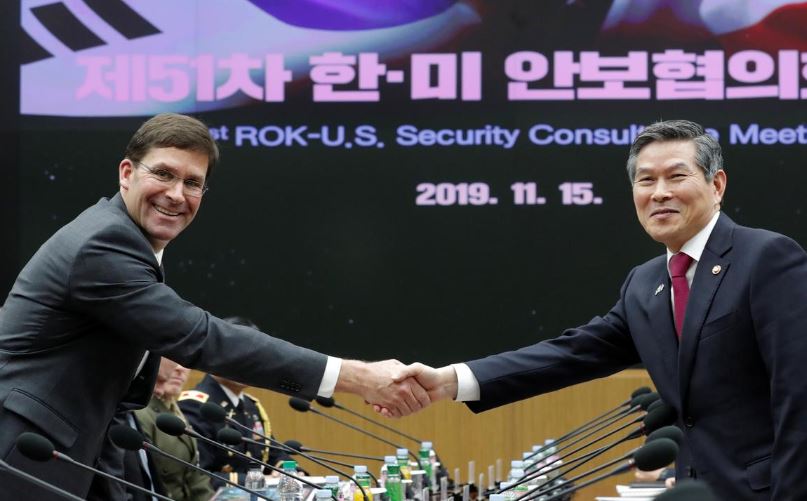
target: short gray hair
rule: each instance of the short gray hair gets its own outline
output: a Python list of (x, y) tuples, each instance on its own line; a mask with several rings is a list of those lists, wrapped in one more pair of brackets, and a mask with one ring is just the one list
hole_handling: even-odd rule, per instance
[(654, 123), (644, 129), (636, 138), (631, 146), (627, 163), (627, 172), (631, 183), (635, 178), (637, 156), (644, 147), (654, 142), (685, 140), (692, 140), (695, 145), (695, 162), (702, 170), (707, 181), (711, 182), (718, 170), (723, 169), (723, 160), (721, 148), (716, 139), (705, 132), (704, 128), (695, 122), (684, 120), (669, 120)]

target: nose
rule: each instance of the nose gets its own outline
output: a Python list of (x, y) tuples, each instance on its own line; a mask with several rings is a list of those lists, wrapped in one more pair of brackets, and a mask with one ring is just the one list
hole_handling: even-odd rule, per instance
[(652, 199), (657, 202), (661, 202), (670, 199), (672, 196), (671, 191), (663, 179), (659, 179), (656, 184), (652, 195)]
[(182, 203), (184, 200), (184, 188), (182, 180), (177, 179), (174, 183), (166, 187), (165, 192), (166, 196), (171, 200), (176, 203)]

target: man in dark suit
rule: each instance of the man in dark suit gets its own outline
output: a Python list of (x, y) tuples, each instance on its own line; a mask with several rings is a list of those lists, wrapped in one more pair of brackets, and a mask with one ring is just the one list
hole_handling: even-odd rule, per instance
[(647, 127), (633, 143), (627, 164), (637, 216), (648, 235), (666, 246), (668, 252), (634, 268), (627, 276), (617, 303), (607, 314), (577, 328), (567, 330), (559, 337), (517, 350), (438, 369), (419, 365), (421, 381), (433, 400), (445, 397), (463, 401), (476, 412), (611, 374), (642, 361), (664, 401), (677, 408), (685, 440), (677, 461), (677, 475), (705, 479), (724, 500), (807, 500), (807, 483), (803, 478), (807, 465), (807, 366), (803, 363), (807, 347), (807, 253), (794, 241), (777, 233), (740, 226), (719, 211), (727, 182), (719, 144), (698, 125), (686, 121), (666, 121)]
[[(267, 436), (273, 436), (269, 417), (259, 400), (243, 391), (247, 386), (234, 381), (207, 374), (194, 389), (182, 393), (179, 400), (179, 406), (191, 426), (202, 435), (215, 440), (219, 431), (224, 425), (220, 423), (214, 423), (201, 416), (201, 406), (206, 402), (211, 402), (224, 408), (228, 416), (250, 429)], [(242, 484), (249, 469), (255, 467), (255, 463), (204, 443), (199, 443), (200, 465), (204, 468)], [(280, 461), (294, 459), (258, 436), (244, 430), (236, 428), (245, 437), (265, 443), (261, 445), (243, 443), (234, 447), (239, 451), (263, 462), (277, 466)], [(212, 485), (217, 488), (225, 483), (213, 480)]]
[[(200, 382), (192, 389), (181, 393), (178, 400), (178, 405), (188, 422), (197, 432), (206, 437), (215, 440), (219, 431), (224, 427), (224, 423), (213, 423), (202, 415), (201, 408), (204, 403), (211, 402), (224, 408), (228, 416), (257, 433), (274, 438), (273, 431), (268, 414), (259, 400), (245, 391), (249, 386), (226, 378), (206, 374)], [(255, 467), (255, 463), (204, 443), (199, 443), (200, 461), (201, 467), (242, 484), (249, 469)], [(263, 462), (278, 466), (281, 461), (295, 459), (276, 447), (271, 446), (270, 442), (237, 427), (243, 436), (264, 443), (262, 445), (242, 443), (235, 446), (237, 450)], [(258, 329), (260, 328), (247, 318), (237, 316), (224, 319), (236, 325), (243, 325)], [(224, 482), (213, 480), (212, 484), (215, 488), (222, 486)], [(267, 474), (273, 473), (267, 470)]]
[[(46, 241), (21, 271), (0, 312), (0, 459), (81, 496), (87, 496), (93, 475), (54, 461), (38, 463), (24, 457), (14, 445), (21, 432), (31, 431), (46, 435), (58, 450), (85, 464), (96, 464), (109, 423), (117, 410), (146, 405), (151, 395), (161, 354), (185, 366), (305, 398), (341, 391), (356, 392), (369, 402), (389, 404), (397, 415), (409, 413), (428, 402), (428, 395), (409, 379), (403, 385), (392, 381), (405, 372), (397, 361), (369, 363), (333, 358), (292, 344), (247, 327), (230, 324), (181, 299), (165, 282), (161, 261), (165, 246), (190, 224), (197, 212), (219, 152), (206, 126), (194, 118), (175, 114), (161, 114), (145, 122), (131, 139), (119, 167), (119, 193), (92, 206)], [(14, 500), (53, 499), (51, 495), (0, 471), (3, 496)]]

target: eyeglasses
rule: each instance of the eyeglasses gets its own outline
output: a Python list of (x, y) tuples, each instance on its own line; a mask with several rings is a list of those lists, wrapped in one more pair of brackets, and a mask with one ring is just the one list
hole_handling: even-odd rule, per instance
[(201, 197), (210, 188), (205, 184), (195, 179), (186, 179), (180, 178), (167, 169), (163, 168), (153, 168), (137, 160), (136, 163), (145, 169), (150, 177), (166, 186), (173, 187), (177, 181), (181, 180), (183, 184), (183, 194), (190, 197)]

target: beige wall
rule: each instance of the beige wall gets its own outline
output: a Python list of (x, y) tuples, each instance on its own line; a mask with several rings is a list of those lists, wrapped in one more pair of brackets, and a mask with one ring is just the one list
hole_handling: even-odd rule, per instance
[[(455, 467), (461, 468), (461, 482), (467, 482), (467, 461), (475, 460), (477, 476), (498, 458), (503, 460), (506, 472), (509, 461), (529, 449), (530, 445), (561, 434), (615, 406), (627, 398), (634, 389), (642, 385), (652, 386), (644, 370), (628, 370), (619, 374), (520, 402), (476, 415), (463, 405), (452, 402), (441, 402), (416, 415), (398, 420), (388, 420), (372, 415), (372, 410), (358, 398), (348, 395), (335, 395), (339, 403), (354, 410), (363, 412), (418, 438), (432, 441), (452, 476)], [(316, 415), (299, 413), (289, 408), (287, 396), (260, 389), (250, 389), (250, 393), (261, 399), (271, 417), (273, 432), (279, 440), (295, 439), (312, 448), (347, 451), (372, 455), (395, 454), (391, 447)], [(416, 450), (414, 443), (370, 424), (343, 411), (333, 409), (325, 411), (353, 424), (365, 427), (391, 441)], [(598, 495), (614, 495), (616, 482), (630, 482), (632, 474), (626, 474), (612, 481), (600, 483), (583, 491), (576, 499), (589, 501)], [(609, 453), (607, 457), (612, 458), (642, 444), (639, 439)], [(304, 462), (306, 470), (320, 474), (320, 467)], [(189, 381), (190, 386), (200, 379), (200, 374), (193, 372)]]

